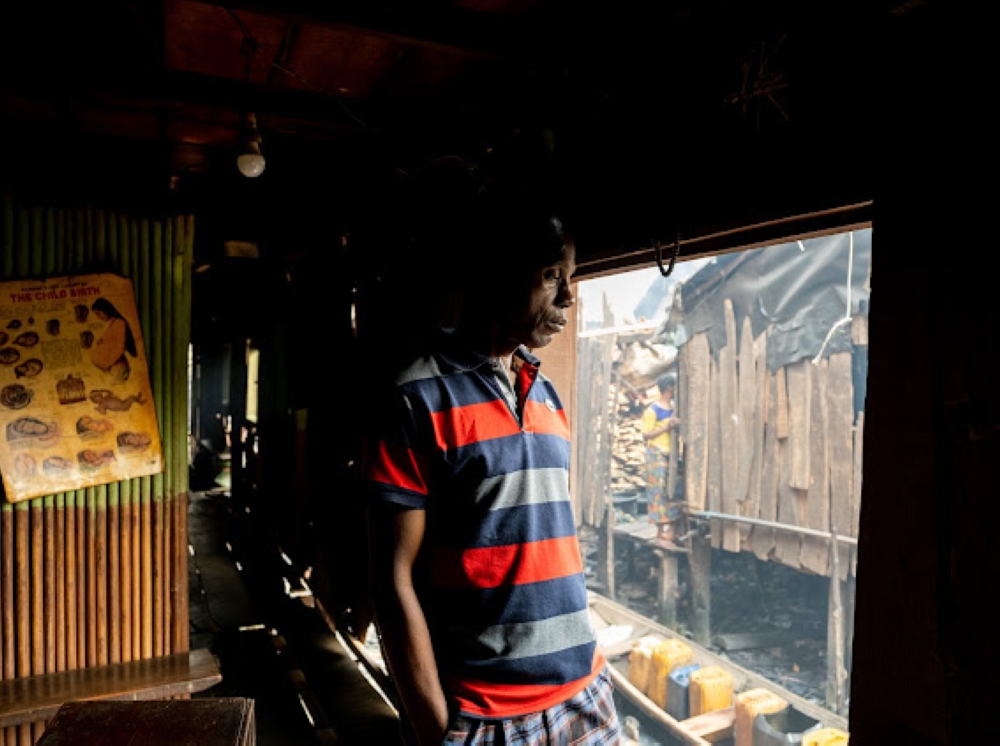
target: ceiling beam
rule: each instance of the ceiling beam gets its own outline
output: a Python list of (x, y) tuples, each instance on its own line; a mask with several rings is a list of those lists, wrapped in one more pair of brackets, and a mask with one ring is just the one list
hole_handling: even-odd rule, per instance
[(287, 2), (244, 0), (222, 3), (209, 0), (187, 0), (225, 9), (239, 15), (240, 11), (269, 16), (286, 22), (293, 20), (299, 23), (317, 23), (345, 33), (374, 36), (407, 46), (417, 46), (480, 59), (495, 59), (507, 56), (512, 48), (510, 35), (514, 29), (499, 16), (468, 11), (454, 7), (447, 8), (419, 3), (401, 3), (393, 6), (391, 12), (383, 12), (376, 6), (361, 10), (356, 6), (348, 7), (344, 4), (309, 0), (291, 0)]

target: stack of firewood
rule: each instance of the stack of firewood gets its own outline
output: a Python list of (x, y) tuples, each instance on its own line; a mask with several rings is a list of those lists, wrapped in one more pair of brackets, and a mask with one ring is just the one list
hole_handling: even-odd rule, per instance
[(645, 458), (644, 447), (640, 429), (642, 406), (622, 393), (611, 393), (617, 400), (616, 424), (614, 438), (612, 443), (611, 494), (616, 495), (632, 492), (641, 493), (645, 486)]

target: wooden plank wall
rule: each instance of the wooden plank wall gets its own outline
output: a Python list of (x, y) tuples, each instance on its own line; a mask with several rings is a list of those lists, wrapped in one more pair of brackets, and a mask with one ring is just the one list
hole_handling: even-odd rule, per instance
[[(133, 278), (164, 450), (165, 470), (162, 474), (51, 495), (13, 504), (0, 497), (0, 678), (8, 679), (168, 655), (189, 649), (187, 561), (187, 348), (190, 326), (190, 267), (193, 244), (193, 217), (137, 218), (91, 209), (62, 209), (22, 206), (5, 193), (2, 216), (3, 252), (0, 259), (0, 280), (111, 271)], [(28, 746), (39, 739), (45, 723), (38, 722), (0, 729), (0, 746)]]
[[(678, 361), (681, 438), (684, 445), (686, 499), (689, 511), (706, 511), (779, 523), (856, 538), (858, 528), (863, 411), (855, 422), (851, 351), (837, 352), (818, 360), (802, 359), (771, 372), (765, 364), (768, 329), (754, 338), (749, 318), (735, 319), (731, 302), (725, 301), (726, 344), (713, 357), (705, 333), (696, 335), (679, 349)], [(834, 571), (828, 538), (712, 518), (710, 524), (712, 546), (728, 551), (751, 551), (761, 560), (778, 561), (795, 569), (828, 576)], [(855, 547), (840, 543), (836, 566), (842, 580), (855, 572)], [(860, 354), (866, 354), (867, 342), (863, 317), (852, 324), (852, 337)]]
[(609, 499), (611, 459), (616, 403), (612, 400), (617, 389), (612, 380), (612, 361), (616, 335), (606, 335), (577, 339), (578, 385), (576, 389), (575, 416), (579, 424), (574, 430), (571, 483), (575, 501), (578, 507), (578, 520), (589, 526), (599, 527), (603, 525), (606, 505)]

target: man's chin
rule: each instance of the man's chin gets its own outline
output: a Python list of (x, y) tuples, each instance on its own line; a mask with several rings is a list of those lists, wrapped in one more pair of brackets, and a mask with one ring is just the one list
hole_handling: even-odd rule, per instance
[(551, 343), (556, 335), (552, 334), (547, 334), (537, 333), (533, 335), (530, 346), (533, 349), (544, 347)]

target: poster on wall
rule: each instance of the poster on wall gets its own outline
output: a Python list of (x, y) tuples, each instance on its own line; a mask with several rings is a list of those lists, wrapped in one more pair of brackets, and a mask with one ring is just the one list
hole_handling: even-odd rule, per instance
[(148, 368), (131, 280), (114, 274), (95, 274), (0, 282), (0, 472), (7, 501), (12, 502), (162, 472), (163, 456)]

